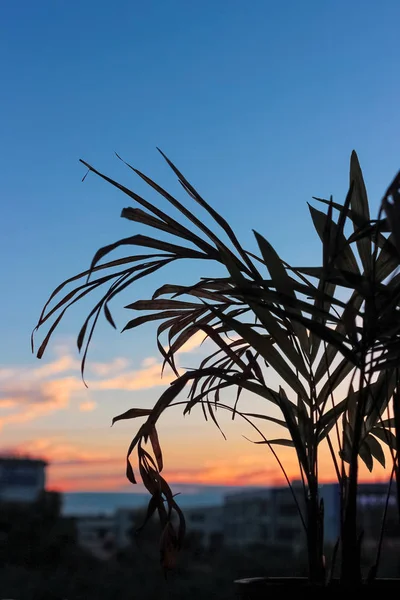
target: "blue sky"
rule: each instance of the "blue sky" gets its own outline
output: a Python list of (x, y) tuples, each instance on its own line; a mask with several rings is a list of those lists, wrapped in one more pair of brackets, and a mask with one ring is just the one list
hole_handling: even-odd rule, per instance
[[(92, 175), (81, 183), (85, 170), (77, 161), (82, 158), (153, 199), (144, 185), (114, 157), (114, 150), (184, 199), (183, 192), (154, 147), (160, 146), (220, 213), (225, 214), (247, 247), (253, 246), (252, 227), (264, 234), (287, 260), (299, 264), (314, 261), (319, 249), (306, 206), (312, 195), (344, 197), (348, 183), (348, 166), (351, 149), (357, 149), (374, 208), (400, 164), (398, 145), (398, 29), (400, 6), (396, 1), (281, 2), (228, 0), (127, 2), (84, 1), (80, 2), (23, 0), (2, 5), (0, 45), (2, 72), (1, 114), (2, 228), (0, 251), (3, 282), (0, 318), (2, 337), (0, 360), (2, 367), (35, 368), (38, 362), (30, 355), (29, 334), (50, 291), (64, 278), (86, 267), (97, 248), (134, 232), (133, 224), (119, 220), (120, 208), (129, 205), (128, 200)], [(151, 328), (133, 337), (121, 336), (102, 324), (90, 356), (97, 362), (128, 356), (134, 366), (155, 353)], [(44, 420), (16, 424), (3, 435), (20, 440), (57, 425), (57, 414)], [(85, 313), (78, 310), (62, 324), (57, 344), (70, 344)], [(179, 272), (185, 278), (191, 275), (190, 264)], [(73, 432), (74, 416), (64, 416)], [(99, 410), (96, 414), (98, 428), (104, 414)], [(137, 293), (144, 294), (152, 287), (144, 285)], [(154, 285), (162, 282), (166, 277), (154, 277)]]

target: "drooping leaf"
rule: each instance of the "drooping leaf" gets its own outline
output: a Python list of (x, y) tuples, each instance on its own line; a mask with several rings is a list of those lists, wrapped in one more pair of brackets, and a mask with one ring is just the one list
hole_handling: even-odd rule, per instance
[(372, 453), (369, 445), (365, 442), (361, 444), (359, 451), (359, 455), (370, 472), (372, 472), (373, 468), (373, 462)]
[(136, 484), (136, 481), (133, 470), (128, 457), (126, 467), (126, 476), (129, 481), (133, 484)]
[[(220, 251), (223, 250), (225, 254), (229, 254), (234, 262), (241, 268), (248, 271), (248, 268), (242, 264), (239, 260), (229, 249), (213, 231), (209, 228), (189, 210), (164, 189), (140, 171), (127, 163), (125, 163), (128, 167), (132, 168), (134, 172), (150, 186), (162, 196), (165, 198), (187, 218), (198, 227), (201, 231), (207, 235), (209, 239), (213, 242)], [(248, 262), (247, 258), (246, 262)]]
[(394, 450), (398, 449), (397, 448), (397, 444), (396, 437), (391, 430), (381, 427), (377, 426), (372, 430), (372, 434), (388, 445), (388, 446)]
[(174, 310), (200, 308), (198, 303), (185, 302), (177, 300), (157, 299), (159, 300), (139, 300), (124, 307), (132, 310)]
[(112, 425), (118, 421), (141, 417), (148, 416), (152, 413), (151, 409), (131, 408), (133, 409), (129, 409), (125, 412), (117, 416), (112, 419)]
[[(329, 344), (324, 351), (317, 368), (315, 372), (315, 380), (317, 384), (327, 372), (335, 358), (340, 350), (340, 346), (332, 344)], [(350, 308), (349, 309), (352, 313), (356, 312), (360, 309), (364, 299), (356, 292), (353, 293), (349, 300), (348, 304)], [(346, 358), (354, 367), (358, 361), (357, 353), (353, 350), (350, 355), (348, 354)], [(335, 328), (335, 332), (343, 335), (345, 332), (345, 326), (342, 314), (342, 319)]]
[(95, 254), (92, 260), (90, 271), (97, 266), (100, 260), (105, 256), (121, 246), (128, 245), (142, 246), (164, 251), (168, 253), (172, 256), (175, 255), (184, 258), (198, 258), (206, 259), (207, 255), (203, 253), (184, 246), (180, 246), (138, 234), (130, 237), (121, 239), (98, 250)]
[(303, 400), (299, 394), (297, 404), (298, 412), (297, 417), (299, 429), (300, 436), (303, 442), (304, 446), (310, 448), (313, 444), (312, 435), (313, 437), (313, 431), (312, 422), (307, 411), (306, 404)]
[(282, 439), (278, 438), (280, 439), (265, 440), (257, 441), (252, 442), (255, 444), (260, 444), (277, 445), (289, 447), (293, 448), (295, 445), (292, 440), (286, 439)]
[(347, 407), (347, 398), (332, 407), (332, 408), (322, 414), (319, 418), (316, 425), (316, 433), (318, 434), (318, 438), (319, 442), (323, 440), (329, 433), (332, 428), (336, 424), (338, 419), (343, 413)]
[(385, 468), (386, 464), (385, 456), (381, 446), (374, 436), (370, 434), (365, 440), (365, 442), (368, 447), (370, 451), (372, 456)]
[(138, 317), (131, 320), (126, 324), (122, 330), (122, 332), (135, 328), (145, 323), (150, 322), (157, 320), (162, 320), (177, 316), (177, 312), (172, 310), (170, 311), (164, 311)]
[(283, 427), (287, 428), (287, 424), (284, 420), (269, 416), (264, 414), (252, 413), (248, 413), (244, 412), (243, 415), (247, 417), (260, 419), (269, 421), (270, 422), (274, 423)]
[(162, 453), (158, 437), (157, 431), (155, 426), (150, 429), (149, 437), (157, 464), (159, 472), (163, 471), (163, 462)]
[(277, 372), (294, 391), (302, 395), (302, 397), (307, 397), (307, 394), (302, 383), (287, 363), (275, 349), (268, 338), (258, 333), (247, 323), (243, 323), (224, 314), (214, 307), (210, 310), (220, 318), (220, 320), (226, 323), (249, 344), (257, 352), (266, 360), (270, 363)]
[[(300, 315), (300, 310), (296, 306), (297, 299), (295, 293), (291, 280), (282, 261), (272, 246), (265, 238), (255, 231), (254, 232), (255, 236), (267, 268), (271, 276), (277, 291), (285, 296), (289, 296), (294, 302), (294, 310)], [(293, 326), (294, 330), (298, 337), (303, 350), (308, 354), (310, 349), (308, 336), (305, 327), (294, 321)]]
[(165, 154), (158, 148), (158, 150), (168, 164), (178, 177), (183, 186), (190, 194), (212, 217), (225, 232), (235, 248), (239, 253), (241, 257), (244, 261), (252, 274), (257, 277), (259, 275), (257, 270), (249, 259), (246, 252), (244, 251), (232, 229), (226, 220), (220, 215), (202, 198)]
[(295, 418), (295, 415), (292, 408), (292, 404), (289, 400), (283, 388), (279, 387), (279, 406), (281, 410), (288, 428), (292, 442), (293, 442), (299, 461), (305, 473), (309, 474), (309, 467), (305, 441), (302, 438), (299, 425)]

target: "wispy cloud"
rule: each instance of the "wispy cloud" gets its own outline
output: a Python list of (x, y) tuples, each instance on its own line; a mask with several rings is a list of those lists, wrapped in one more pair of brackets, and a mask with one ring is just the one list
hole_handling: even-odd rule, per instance
[[(200, 350), (201, 347), (206, 337), (204, 331), (198, 331), (179, 349), (178, 354), (189, 353)], [(205, 343), (209, 343), (208, 339)]]
[(66, 354), (61, 356), (55, 360), (49, 363), (42, 364), (38, 367), (32, 369), (28, 371), (29, 378), (32, 378), (36, 380), (39, 380), (68, 372), (69, 371), (74, 371), (78, 370), (80, 365), (80, 361), (69, 354)]
[(91, 400), (87, 400), (89, 401), (81, 402), (79, 406), (79, 410), (82, 412), (90, 412), (96, 409), (97, 405), (97, 403)]
[(94, 390), (124, 390), (129, 391), (146, 389), (161, 386), (165, 386), (171, 383), (177, 377), (167, 368), (162, 376), (162, 362), (149, 363), (145, 362), (145, 365), (136, 370), (128, 370), (114, 377), (90, 383), (90, 388)]
[(39, 367), (30, 368), (22, 366), (0, 368), (0, 426), (20, 424), (29, 422), (58, 411), (73, 409), (85, 412), (94, 410), (97, 404), (91, 395), (97, 391), (108, 390), (139, 390), (168, 385), (175, 377), (166, 371), (164, 377), (161, 377), (162, 363), (152, 359), (146, 361), (135, 370), (127, 359), (118, 358), (108, 363), (92, 363), (88, 365), (89, 389), (85, 389), (79, 373), (79, 361), (67, 354)]
[(107, 377), (114, 374), (125, 370), (129, 368), (130, 362), (128, 359), (119, 357), (114, 359), (107, 363), (88, 363), (88, 369), (90, 373), (98, 377)]
[[(99, 391), (109, 390), (122, 391), (134, 391), (169, 385), (176, 378), (167, 365), (162, 375), (162, 360), (152, 357), (146, 357), (139, 366), (126, 358), (118, 357), (108, 362), (87, 362), (87, 378), (89, 385), (89, 391), (84, 387), (79, 373), (80, 361), (66, 346), (55, 348), (56, 358), (33, 367), (21, 366), (0, 366), (0, 427), (11, 424), (25, 423), (58, 411), (73, 408), (82, 412), (93, 411), (98, 405), (90, 395)], [(187, 354), (196, 350), (204, 338), (204, 333), (198, 332), (181, 348), (180, 353)]]
[[(13, 378), (9, 381), (3, 382), (0, 394), (0, 427), (7, 424), (28, 422), (50, 413), (68, 408), (70, 399), (73, 394), (81, 390), (81, 383), (78, 378), (72, 377), (66, 377), (54, 380), (40, 382), (33, 376), (31, 379), (25, 375), (24, 379)], [(1, 414), (5, 409), (7, 414)]]
[[(253, 469), (246, 467), (235, 462), (229, 464), (216, 460), (215, 463), (210, 463), (192, 468), (166, 467), (164, 475), (172, 487), (190, 483), (195, 486), (247, 486), (280, 485), (285, 483), (283, 475), (273, 464), (261, 468), (256, 465)], [(136, 491), (126, 479), (122, 457), (113, 459), (109, 458), (109, 462), (99, 462), (93, 457), (93, 461), (85, 463), (79, 461), (73, 469), (73, 463), (68, 463), (68, 472), (64, 471), (62, 464), (55, 464), (52, 469), (51, 484), (58, 489), (62, 490), (89, 491), (122, 491), (129, 490)], [(292, 479), (296, 478), (297, 474), (293, 463), (293, 471), (289, 473)], [(138, 475), (138, 487), (142, 488), (140, 479)]]
[(4, 453), (18, 455), (30, 456), (46, 460), (52, 467), (59, 471), (60, 467), (103, 465), (112, 464), (123, 464), (123, 458), (112, 455), (108, 452), (95, 449), (88, 449), (79, 444), (73, 443), (61, 436), (50, 436), (31, 439), (23, 443), (9, 446), (0, 446), (0, 451)]
[[(124, 444), (105, 450), (98, 441), (93, 445), (84, 440), (72, 441), (63, 436), (41, 436), (13, 446), (0, 447), (0, 451), (43, 458), (49, 463), (48, 472), (48, 483), (50, 488), (62, 491), (141, 491), (143, 486), (132, 486), (127, 480), (125, 474), (125, 449)], [(196, 486), (256, 486), (285, 484), (285, 479), (276, 462), (263, 451), (259, 450), (238, 455), (236, 451), (230, 458), (225, 455), (205, 460), (198, 457), (192, 465), (180, 465), (177, 456), (172, 464), (167, 460), (164, 475), (173, 488), (189, 484)], [(291, 450), (282, 449), (286, 471), (290, 480), (299, 479), (298, 466)], [(321, 481), (331, 481), (335, 475), (329, 457), (324, 455), (322, 459), (323, 475)], [(141, 484), (136, 462), (136, 455), (132, 454), (132, 464)], [(185, 449), (186, 457), (189, 450)]]
[[(182, 469), (172, 469), (167, 471), (169, 480), (178, 483), (185, 483), (189, 481), (194, 484), (211, 485), (227, 485), (231, 486), (254, 485), (265, 485), (266, 483), (281, 484), (284, 480), (283, 476), (278, 466), (271, 461), (265, 465), (265, 456), (260, 453), (237, 457), (233, 460), (228, 460), (223, 458), (205, 462), (205, 463), (194, 468)], [(293, 469), (289, 469), (291, 476), (296, 476), (297, 472), (295, 464), (293, 462)]]

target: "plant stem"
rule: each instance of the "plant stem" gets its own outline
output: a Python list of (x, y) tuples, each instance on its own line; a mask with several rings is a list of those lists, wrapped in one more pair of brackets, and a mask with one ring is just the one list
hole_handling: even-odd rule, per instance
[(400, 523), (400, 480), (399, 457), (398, 453), (400, 446), (400, 408), (399, 379), (399, 369), (396, 369), (396, 387), (395, 392), (393, 396), (393, 411), (395, 428), (396, 444), (397, 451), (396, 456), (396, 460), (394, 464), (395, 472), (396, 488), (397, 504), (399, 519)]
[(361, 582), (360, 546), (357, 534), (357, 499), (358, 477), (358, 458), (362, 433), (362, 428), (364, 412), (365, 398), (364, 376), (365, 372), (365, 354), (361, 361), (359, 390), (360, 398), (355, 417), (348, 479), (344, 497), (344, 516), (342, 528), (342, 551), (341, 582), (346, 585), (353, 585)]
[(325, 569), (323, 553), (323, 512), (319, 497), (317, 481), (313, 478), (309, 483), (309, 487), (307, 501), (307, 543), (309, 571), (309, 579), (312, 584), (324, 584), (325, 580)]

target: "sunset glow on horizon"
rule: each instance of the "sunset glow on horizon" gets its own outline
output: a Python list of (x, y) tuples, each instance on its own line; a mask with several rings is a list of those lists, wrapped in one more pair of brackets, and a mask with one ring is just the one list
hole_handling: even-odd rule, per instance
[[(126, 450), (142, 419), (119, 422), (110, 428), (112, 417), (132, 407), (149, 407), (173, 378), (167, 371), (161, 380), (161, 362), (153, 357), (143, 358), (140, 368), (135, 368), (128, 359), (114, 358), (108, 363), (89, 362), (87, 366), (88, 389), (84, 386), (79, 373), (79, 360), (62, 345), (56, 351), (52, 360), (42, 361), (31, 368), (10, 367), (0, 370), (1, 393), (0, 398), (0, 424), (3, 436), (2, 452), (45, 459), (48, 463), (47, 476), (48, 488), (63, 492), (80, 491), (136, 491), (125, 477)], [(255, 434), (237, 419), (233, 423), (229, 415), (221, 415), (220, 422), (227, 435), (226, 441), (213, 423), (205, 423), (200, 411), (186, 417), (182, 416), (182, 407), (175, 407), (161, 419), (158, 428), (164, 454), (164, 475), (170, 484), (191, 484), (199, 486), (259, 486), (286, 485), (286, 480), (277, 462), (266, 445), (254, 445), (242, 436), (249, 437), (255, 441)], [(283, 464), (290, 481), (299, 480), (300, 474), (293, 449), (276, 446), (276, 451)], [(335, 481), (335, 472), (326, 446), (322, 445), (320, 452), (320, 482), (325, 483)], [(202, 337), (198, 337), (180, 351), (180, 355), (185, 361), (198, 359), (210, 346), (201, 346)], [(388, 475), (381, 466), (375, 466), (372, 480), (387, 480)], [(279, 427), (268, 425), (262, 429), (267, 437), (279, 437)], [(118, 395), (118, 407), (103, 396), (111, 392)], [(136, 468), (136, 455), (133, 451), (131, 462), (140, 484), (140, 478)], [(361, 480), (371, 480), (371, 475), (362, 468)], [(241, 401), (251, 405), (252, 400), (249, 396)], [(47, 435), (42, 435), (43, 422), (46, 423)], [(151, 394), (150, 404), (144, 394)]]

